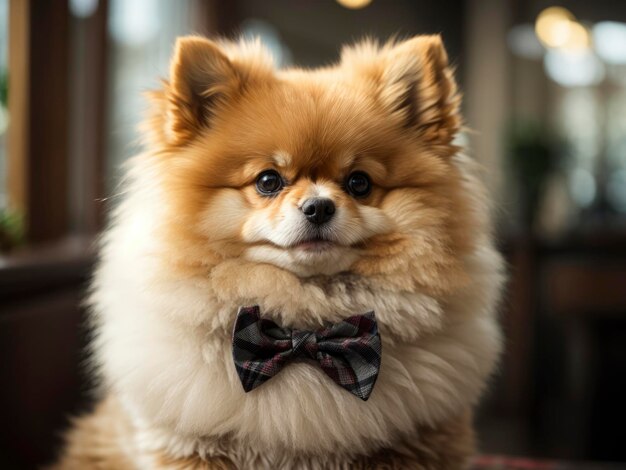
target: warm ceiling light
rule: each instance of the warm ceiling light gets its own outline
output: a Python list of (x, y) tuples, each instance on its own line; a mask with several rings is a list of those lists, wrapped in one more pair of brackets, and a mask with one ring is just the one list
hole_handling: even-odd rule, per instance
[(545, 46), (555, 48), (561, 47), (565, 46), (569, 39), (571, 34), (571, 29), (572, 25), (575, 21), (574, 15), (567, 9), (560, 7), (551, 7), (542, 11), (537, 18), (535, 25), (535, 31), (539, 39)]
[(344, 7), (350, 9), (360, 9), (365, 7), (370, 4), (372, 0), (337, 0), (338, 3)]
[(574, 51), (581, 51), (589, 48), (591, 44), (591, 36), (587, 28), (579, 22), (573, 21), (569, 23), (569, 35), (566, 42), (562, 46), (563, 49)]

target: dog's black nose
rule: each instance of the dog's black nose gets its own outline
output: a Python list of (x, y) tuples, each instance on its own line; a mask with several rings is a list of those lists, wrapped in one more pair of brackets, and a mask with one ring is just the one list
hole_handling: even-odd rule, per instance
[(335, 212), (335, 206), (332, 200), (328, 198), (314, 197), (306, 200), (303, 204), (301, 208), (302, 211), (310, 222), (319, 225), (329, 221), (333, 216)]

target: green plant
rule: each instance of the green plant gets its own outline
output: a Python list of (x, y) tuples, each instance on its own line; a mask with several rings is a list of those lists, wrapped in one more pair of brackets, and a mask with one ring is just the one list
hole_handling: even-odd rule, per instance
[(0, 104), (6, 107), (8, 102), (8, 75), (5, 69), (0, 72)]
[(0, 209), (0, 252), (6, 252), (23, 243), (24, 239), (24, 229), (23, 218), (20, 214), (5, 208), (6, 209)]
[(540, 122), (523, 120), (513, 120), (510, 125), (506, 136), (507, 152), (513, 175), (519, 184), (522, 198), (524, 223), (531, 227), (537, 211), (543, 187), (547, 177), (558, 167), (559, 144), (557, 139)]

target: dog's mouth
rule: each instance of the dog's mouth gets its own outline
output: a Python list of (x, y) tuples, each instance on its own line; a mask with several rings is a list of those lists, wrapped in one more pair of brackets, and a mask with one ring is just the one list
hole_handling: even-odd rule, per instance
[(326, 250), (335, 247), (336, 243), (324, 237), (320, 236), (313, 236), (300, 241), (299, 241), (290, 247), (292, 248), (309, 252), (318, 252)]
[(298, 240), (288, 244), (280, 244), (267, 240), (263, 243), (269, 244), (277, 248), (288, 250), (298, 250), (312, 253), (325, 251), (334, 247), (343, 246), (342, 244), (329, 238), (319, 235), (313, 235), (300, 238)]

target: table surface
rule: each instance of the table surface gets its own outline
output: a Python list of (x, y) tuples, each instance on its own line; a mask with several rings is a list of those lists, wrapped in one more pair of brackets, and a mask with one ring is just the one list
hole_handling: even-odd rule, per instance
[(626, 470), (626, 463), (615, 463), (611, 464), (607, 463), (579, 462), (570, 462), (539, 460), (534, 460), (522, 458), (495, 456), (481, 456), (476, 458), (472, 466), (472, 470)]

